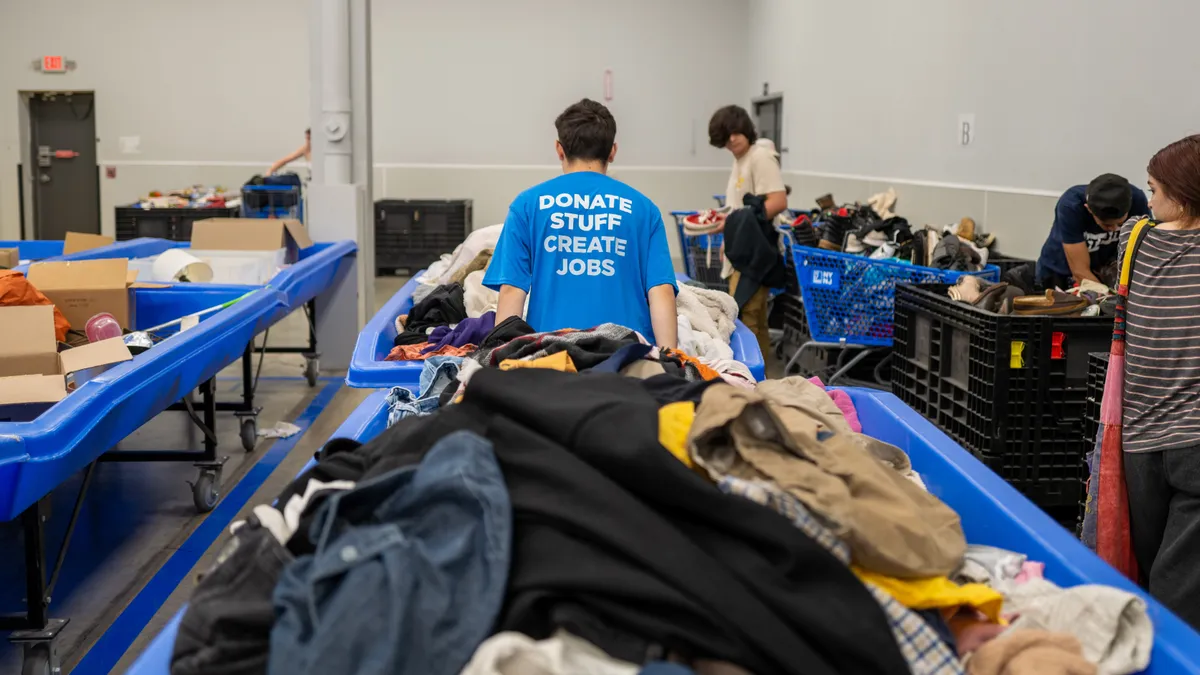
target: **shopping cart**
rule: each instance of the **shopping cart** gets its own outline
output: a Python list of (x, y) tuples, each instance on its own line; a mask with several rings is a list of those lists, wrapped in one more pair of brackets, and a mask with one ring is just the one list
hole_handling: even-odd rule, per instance
[[(971, 274), (992, 282), (999, 281), (999, 268), (989, 265), (979, 272), (957, 272), (838, 252), (798, 245), (792, 247), (794, 266), (812, 339), (799, 347), (785, 366), (785, 374), (802, 358), (806, 350), (824, 349), (839, 351), (834, 371), (827, 383), (834, 382), (875, 351), (890, 349), (892, 344), (895, 283), (956, 283), (960, 277)], [(886, 359), (875, 368), (878, 381)], [(854, 356), (843, 364), (843, 356), (856, 349)]]

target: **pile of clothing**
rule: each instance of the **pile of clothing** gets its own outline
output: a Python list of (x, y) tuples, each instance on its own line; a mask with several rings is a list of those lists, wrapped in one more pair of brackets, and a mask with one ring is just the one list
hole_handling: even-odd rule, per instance
[(239, 523), (213, 569), (201, 579), (179, 626), (171, 664), (172, 675), (276, 673), (531, 675), (673, 673), (781, 674), (888, 673), (1058, 674), (1133, 673), (1147, 666), (1154, 636), (1141, 599), (1116, 589), (1090, 586), (1062, 590), (1041, 577), (1041, 566), (1013, 552), (967, 545), (957, 514), (925, 490), (903, 451), (857, 432), (844, 407), (818, 384), (799, 378), (764, 382), (749, 390), (720, 381), (690, 382), (669, 374), (572, 373), (529, 364), (512, 370), (478, 369), (458, 402), (430, 415), (403, 418), (368, 443), (331, 439), (313, 465), (280, 494), (274, 505), (259, 505)]
[(147, 209), (164, 208), (234, 208), (240, 206), (240, 195), (236, 192), (230, 193), (222, 186), (212, 186), (197, 185), (177, 190), (164, 191), (152, 191), (145, 196), (129, 206), (136, 208)]
[[(469, 356), (487, 345), (495, 348), (503, 336), (514, 337), (527, 333), (513, 333), (510, 329), (496, 333), (495, 315), (499, 294), (483, 286), (483, 280), (503, 225), (496, 225), (475, 231), (450, 254), (445, 254), (420, 277), (413, 295), (414, 305), (408, 313), (397, 317), (394, 347), (386, 360), (401, 361), (423, 360), (436, 356)], [(730, 366), (734, 356), (730, 343), (738, 313), (736, 302), (727, 294), (707, 289), (701, 284), (680, 284), (677, 296), (678, 346), (680, 352), (722, 372), (738, 366)]]
[(972, 276), (965, 276), (947, 288), (947, 295), (952, 299), (998, 314), (1026, 316), (1099, 316), (1114, 317), (1117, 297), (1110, 287), (1086, 279), (1079, 285), (1065, 291), (1056, 288), (1037, 293), (1013, 281), (1007, 280), (995, 283)]
[(797, 243), (829, 250), (864, 255), (877, 260), (887, 260), (946, 270), (970, 272), (980, 271), (987, 263), (990, 248), (995, 244), (995, 235), (980, 232), (972, 218), (963, 218), (957, 223), (941, 227), (935, 226), (914, 229), (907, 220), (895, 214), (896, 194), (893, 188), (875, 195), (865, 204), (836, 205), (831, 194), (817, 198), (818, 209), (798, 217), (792, 228)]

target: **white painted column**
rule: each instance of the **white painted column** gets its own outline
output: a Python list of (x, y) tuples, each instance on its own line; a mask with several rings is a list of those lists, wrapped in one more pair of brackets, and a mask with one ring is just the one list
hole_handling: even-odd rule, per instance
[(355, 240), (359, 256), (342, 270), (338, 281), (317, 299), (317, 334), (323, 369), (342, 371), (348, 366), (357, 335), (374, 308), (374, 268), (370, 95), (370, 0), (310, 0), (310, 113), (312, 120), (312, 171), (307, 208), (308, 227), (315, 241)]

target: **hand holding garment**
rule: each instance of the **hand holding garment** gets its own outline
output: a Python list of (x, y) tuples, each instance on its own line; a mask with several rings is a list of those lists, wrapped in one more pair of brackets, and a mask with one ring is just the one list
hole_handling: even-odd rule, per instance
[(741, 274), (741, 282), (737, 284), (734, 297), (739, 308), (744, 307), (761, 286), (784, 287), (787, 279), (786, 267), (779, 250), (779, 234), (770, 220), (765, 217), (764, 198), (756, 195), (745, 195), (744, 200), (745, 207), (731, 213), (726, 221), (724, 236), (725, 254), (732, 267)]
[(273, 591), (277, 619), (271, 633), (268, 673), (283, 675), (370, 674), (452, 675), (460, 672), (490, 631), (502, 601), (509, 568), (512, 514), (504, 482), (489, 442), (468, 431), (456, 431), (436, 442), (418, 466), (401, 468), (358, 484), (354, 489), (333, 495), (321, 505), (312, 526), (317, 551), (290, 564)]
[(1014, 630), (986, 643), (972, 655), (967, 663), (969, 675), (1095, 675), (1098, 669), (1080, 655), (1080, 645), (1074, 637), (1067, 634), (1028, 630)]
[(879, 462), (869, 447), (883, 443), (850, 432), (843, 416), (826, 393), (802, 378), (762, 382), (754, 392), (716, 384), (706, 391), (688, 441), (692, 456), (716, 481), (725, 476), (772, 481), (833, 524), (835, 532), (849, 544), (857, 565), (887, 575), (908, 578), (947, 575), (959, 566), (966, 544), (958, 515), (938, 499)]

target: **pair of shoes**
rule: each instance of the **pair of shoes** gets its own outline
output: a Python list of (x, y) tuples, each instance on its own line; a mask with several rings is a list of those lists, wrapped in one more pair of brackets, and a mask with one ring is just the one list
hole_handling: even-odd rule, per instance
[(893, 258), (897, 255), (897, 245), (886, 240), (882, 245), (878, 246), (869, 256), (871, 259), (882, 260)]
[[(848, 208), (842, 207), (826, 215), (823, 221), (819, 227), (821, 235), (821, 242), (820, 247), (827, 250), (842, 251), (848, 235), (853, 229), (852, 214)], [(862, 251), (861, 247), (858, 252)]]
[(1079, 315), (1089, 304), (1087, 299), (1059, 291), (1053, 290), (1047, 290), (1044, 296), (1027, 296), (1015, 298), (1012, 303), (1014, 314), (1025, 316), (1035, 315), (1060, 316)]
[(953, 300), (970, 304), (974, 304), (983, 293), (993, 285), (977, 276), (969, 275), (964, 275), (958, 279), (956, 283), (947, 289), (947, 295)]
[(693, 235), (711, 234), (722, 231), (728, 214), (732, 211), (732, 207), (724, 207), (720, 209), (700, 211), (685, 217), (683, 221), (684, 234)]

